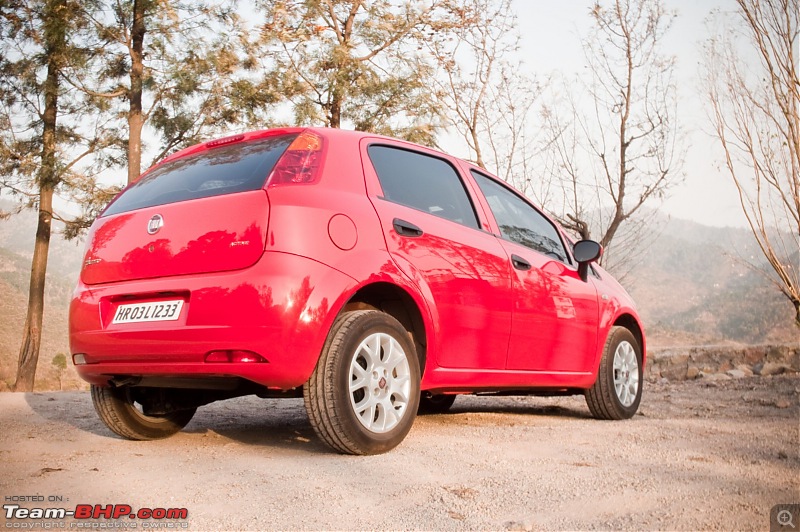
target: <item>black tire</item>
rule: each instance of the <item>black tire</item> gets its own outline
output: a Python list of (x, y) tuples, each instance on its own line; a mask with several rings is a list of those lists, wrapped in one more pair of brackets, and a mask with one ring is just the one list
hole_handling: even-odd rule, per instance
[[(123, 438), (142, 441), (160, 439), (171, 436), (182, 430), (191, 420), (197, 409), (195, 408), (177, 411), (158, 416), (146, 415), (136, 407), (135, 393), (131, 387), (118, 388), (102, 387), (91, 385), (91, 394), (94, 407), (100, 418), (109, 429)], [(137, 393), (146, 393), (141, 390)]]
[(456, 395), (436, 394), (432, 394), (425, 392), (421, 395), (418, 414), (440, 414), (449, 411), (456, 399)]
[[(595, 418), (605, 420), (618, 420), (631, 418), (637, 411), (642, 397), (643, 373), (641, 348), (637, 340), (629, 330), (623, 327), (616, 326), (611, 328), (605, 344), (599, 368), (597, 379), (593, 386), (585, 392), (585, 398), (590, 411)], [(619, 354), (622, 368), (615, 371), (614, 361)], [(635, 360), (636, 368), (625, 362), (627, 358), (630, 363)], [(619, 381), (619, 389), (615, 384), (615, 376)]]
[[(393, 317), (377, 310), (358, 310), (343, 313), (335, 320), (313, 373), (303, 390), (305, 406), (312, 426), (317, 434), (329, 447), (344, 454), (367, 455), (384, 453), (397, 446), (407, 435), (412, 425), (418, 408), (420, 376), (419, 361), (408, 331)], [(377, 358), (368, 359), (374, 352), (367, 343), (361, 344), (368, 339), (378, 348)], [(392, 356), (394, 365), (383, 365)], [(354, 374), (364, 372), (362, 381)], [(375, 405), (372, 409), (362, 406), (367, 404)]]

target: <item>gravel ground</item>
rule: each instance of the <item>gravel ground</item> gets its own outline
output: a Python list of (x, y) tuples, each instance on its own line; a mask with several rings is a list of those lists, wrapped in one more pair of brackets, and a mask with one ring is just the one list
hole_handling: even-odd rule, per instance
[[(551, 530), (573, 529), (768, 530), (770, 508), (777, 503), (800, 503), (800, 375), (694, 382), (647, 384), (639, 415), (626, 422), (604, 422), (592, 420), (582, 398), (518, 398), (460, 397), (449, 414), (419, 417), (404, 444), (388, 454), (368, 458), (334, 455), (315, 438), (300, 400), (268, 400), (246, 397), (202, 407), (185, 431), (168, 440), (129, 443), (114, 436), (96, 418), (88, 392), (0, 394), (0, 494), (7, 503), (29, 496), (64, 497), (62, 502), (15, 502), (22, 507), (73, 507), (78, 504), (128, 504), (135, 508), (188, 508), (188, 520), (176, 523), (192, 530), (320, 529)], [(37, 522), (0, 517), (0, 527), (16, 528)], [(107, 526), (146, 527), (147, 521), (123, 520), (103, 522)]]

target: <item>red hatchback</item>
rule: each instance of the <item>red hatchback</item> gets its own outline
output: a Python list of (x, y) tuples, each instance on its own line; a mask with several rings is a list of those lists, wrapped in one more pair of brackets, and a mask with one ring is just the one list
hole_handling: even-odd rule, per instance
[(640, 405), (645, 347), (644, 332), (630, 297), (608, 273), (595, 264), (603, 249), (593, 241), (572, 242), (554, 222), (512, 188), (472, 164), (415, 144), (360, 132), (308, 128), (251, 132), (193, 146), (166, 158), (119, 194), (92, 226), (80, 279), (70, 307), (71, 356), (80, 375), (91, 384), (93, 401), (100, 418), (115, 434), (141, 440), (165, 437), (183, 429), (200, 405), (251, 393), (263, 397), (303, 397), (313, 430), (332, 448), (345, 454), (382, 453), (402, 442), (419, 410), (445, 411), (459, 393), (584, 394), (593, 416), (604, 419), (630, 418)]

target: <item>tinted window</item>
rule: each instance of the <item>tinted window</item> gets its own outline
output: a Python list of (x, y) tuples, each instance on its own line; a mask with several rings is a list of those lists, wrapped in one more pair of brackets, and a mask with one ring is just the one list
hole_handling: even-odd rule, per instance
[(462, 182), (455, 169), (444, 160), (410, 151), (383, 146), (370, 146), (368, 151), (370, 159), (375, 169), (382, 187), (385, 199), (423, 211), (471, 227), (477, 228), (478, 224), (475, 212)]
[(504, 238), (520, 244), (555, 258), (564, 262), (568, 262), (567, 255), (562, 243), (558, 232), (551, 222), (519, 196), (488, 177), (473, 171), (472, 173), (488, 202)]
[(260, 189), (278, 159), (297, 135), (283, 135), (249, 142), (242, 142), (216, 148), (170, 162), (150, 172), (126, 190), (109, 207), (103, 215), (109, 215), (154, 206), (207, 197)]

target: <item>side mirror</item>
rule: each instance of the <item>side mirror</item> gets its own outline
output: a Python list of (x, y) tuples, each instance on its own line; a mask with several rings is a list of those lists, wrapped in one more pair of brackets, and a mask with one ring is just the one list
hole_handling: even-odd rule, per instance
[(591, 240), (582, 240), (574, 244), (573, 251), (573, 255), (578, 264), (578, 272), (580, 277), (584, 282), (587, 281), (589, 268), (590, 263), (597, 261), (602, 255), (603, 249), (599, 243)]

